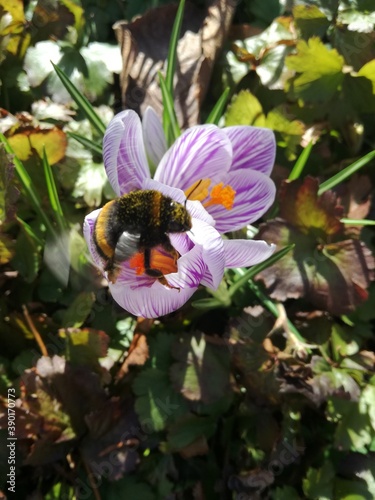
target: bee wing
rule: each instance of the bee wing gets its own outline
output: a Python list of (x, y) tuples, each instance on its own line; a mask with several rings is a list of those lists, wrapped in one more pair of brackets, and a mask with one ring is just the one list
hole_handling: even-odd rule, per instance
[(116, 245), (114, 257), (114, 260), (119, 262), (128, 260), (136, 253), (139, 251), (140, 237), (141, 237), (140, 233), (133, 233), (124, 231), (121, 235)]

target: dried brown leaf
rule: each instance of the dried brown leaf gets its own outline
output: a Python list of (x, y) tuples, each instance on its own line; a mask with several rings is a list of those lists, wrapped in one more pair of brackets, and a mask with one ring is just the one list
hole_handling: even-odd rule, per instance
[[(235, 4), (234, 0), (215, 0), (206, 10), (200, 9), (188, 2), (186, 4), (180, 38), (178, 42), (174, 92), (176, 113), (181, 127), (185, 128), (199, 123), (200, 106), (206, 94), (214, 62), (226, 36), (233, 16)], [(166, 5), (151, 10), (132, 22), (120, 21), (114, 27), (121, 48), (123, 59), (123, 68), (121, 80), (123, 107), (134, 109), (142, 115), (147, 106), (152, 106), (161, 117), (163, 108), (161, 93), (158, 78), (158, 72), (165, 74), (167, 57), (173, 24), (177, 10), (177, 5)]]

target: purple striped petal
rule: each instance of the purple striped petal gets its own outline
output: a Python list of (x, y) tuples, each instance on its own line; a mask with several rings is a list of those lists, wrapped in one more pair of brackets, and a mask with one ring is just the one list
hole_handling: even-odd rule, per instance
[(194, 243), (202, 247), (203, 251), (202, 256), (206, 266), (206, 270), (202, 284), (214, 289), (218, 287), (223, 277), (225, 264), (223, 244), (223, 240), (221, 236), (215, 228), (198, 219), (193, 219), (193, 226), (189, 236)]
[(276, 143), (274, 134), (271, 129), (249, 126), (234, 126), (223, 129), (231, 140), (233, 149), (233, 159), (231, 171), (248, 168), (262, 172), (269, 176), (274, 166), (276, 151)]
[(205, 271), (205, 263), (202, 257), (202, 250), (199, 246), (192, 247), (194, 248), (178, 259), (178, 272), (166, 275), (167, 280), (170, 285), (177, 287), (181, 289), (187, 287), (196, 289), (199, 285)]
[(232, 147), (229, 138), (224, 131), (213, 125), (200, 125), (188, 129), (178, 138), (162, 159), (158, 167), (154, 177), (159, 182), (185, 190), (192, 186), (192, 184), (201, 179), (210, 178), (215, 182), (220, 180), (223, 175), (230, 170), (232, 159)]
[(148, 106), (143, 116), (142, 122), (144, 141), (145, 146), (148, 158), (156, 168), (163, 156), (168, 149), (162, 125), (158, 115), (152, 107)]
[(117, 195), (121, 195), (136, 189), (140, 189), (144, 178), (150, 177), (150, 173), (143, 142), (142, 126), (138, 115), (132, 110), (126, 110), (119, 113), (112, 119), (107, 128), (103, 141), (103, 158), (108, 178), (112, 187)]
[(275, 198), (275, 186), (272, 180), (263, 173), (255, 171), (238, 170), (228, 174), (223, 180), (225, 185), (229, 184), (236, 192), (233, 208), (228, 210), (221, 205), (214, 205), (207, 207), (208, 212), (212, 215), (216, 222), (215, 228), (221, 233), (238, 230), (262, 216), (271, 205)]
[(85, 239), (91, 255), (93, 259), (95, 265), (102, 269), (103, 269), (103, 262), (96, 249), (93, 239), (94, 228), (96, 220), (101, 210), (102, 209), (97, 209), (86, 216), (84, 220), (83, 231), (83, 235)]
[(156, 281), (150, 287), (139, 287), (134, 289), (119, 283), (109, 285), (114, 300), (122, 307), (134, 315), (146, 318), (156, 318), (170, 313), (180, 308), (193, 294), (197, 288), (181, 288), (180, 291), (167, 288)]
[(172, 187), (169, 185), (164, 184), (153, 179), (145, 178), (142, 183), (141, 190), (155, 190), (160, 192), (164, 195), (169, 197), (178, 202), (184, 204), (186, 197), (184, 192), (180, 189), (176, 187)]
[(272, 244), (270, 245), (264, 241), (260, 240), (224, 240), (225, 263), (225, 267), (231, 268), (238, 267), (246, 267), (255, 265), (264, 261), (274, 253), (276, 246)]

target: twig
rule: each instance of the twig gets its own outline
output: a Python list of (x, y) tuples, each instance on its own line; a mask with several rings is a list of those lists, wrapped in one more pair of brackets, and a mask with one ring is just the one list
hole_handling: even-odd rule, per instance
[(27, 309), (26, 305), (22, 305), (22, 308), (24, 316), (29, 327), (38, 345), (43, 356), (47, 356), (48, 358), (48, 352), (46, 347), (43, 341), (41, 336), (35, 326), (31, 318)]

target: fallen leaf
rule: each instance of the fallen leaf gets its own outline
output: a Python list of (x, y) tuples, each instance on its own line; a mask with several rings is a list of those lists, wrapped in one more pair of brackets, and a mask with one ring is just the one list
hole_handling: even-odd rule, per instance
[(43, 158), (43, 149), (45, 149), (47, 158), (50, 164), (53, 165), (64, 158), (67, 144), (67, 140), (66, 135), (63, 131), (56, 127), (46, 129), (42, 129), (39, 127), (26, 127), (7, 138), (15, 153), (20, 160), (24, 161), (31, 157), (36, 152), (39, 157)]
[[(186, 2), (180, 39), (178, 43), (174, 93), (176, 114), (181, 127), (185, 128), (199, 123), (200, 107), (207, 92), (213, 66), (230, 26), (234, 12), (235, 2), (231, 0), (216, 0), (211, 3), (207, 10), (199, 9), (191, 3)], [(166, 5), (149, 10), (141, 17), (130, 23), (123, 21), (116, 23), (114, 27), (121, 48), (123, 59), (123, 68), (121, 83), (123, 107), (133, 109), (143, 114), (147, 106), (152, 106), (161, 117), (163, 109), (158, 72), (165, 73), (171, 33), (178, 5)]]
[(341, 206), (337, 205), (337, 197), (333, 192), (329, 191), (318, 197), (318, 183), (316, 179), (308, 177), (302, 181), (284, 182), (280, 190), (280, 217), (260, 226), (257, 238), (276, 244), (279, 249), (294, 243), (295, 248), (282, 259), (257, 275), (257, 279), (261, 279), (268, 289), (271, 297), (282, 302), (289, 298), (298, 298), (303, 297), (319, 309), (327, 311), (334, 315), (347, 314), (368, 297), (367, 289), (374, 276), (375, 263), (371, 252), (362, 241), (355, 239), (347, 239), (344, 226), (340, 221), (343, 211)]
[(292, 225), (305, 234), (313, 232), (319, 237), (327, 237), (343, 231), (344, 226), (339, 219), (343, 214), (343, 210), (341, 206), (337, 205), (337, 199), (335, 194), (331, 191), (327, 191), (318, 197), (318, 193), (319, 183), (317, 178), (308, 177), (291, 182), (285, 181), (282, 183), (279, 194), (280, 210), (280, 217)]

